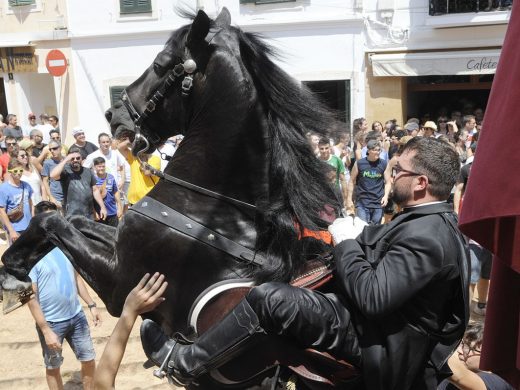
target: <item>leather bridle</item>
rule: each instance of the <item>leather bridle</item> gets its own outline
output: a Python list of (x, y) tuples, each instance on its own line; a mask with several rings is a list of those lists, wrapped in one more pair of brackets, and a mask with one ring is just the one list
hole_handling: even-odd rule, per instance
[[(197, 68), (195, 61), (188, 59), (182, 63), (178, 63), (168, 73), (162, 85), (155, 91), (150, 99), (146, 102), (144, 111), (140, 114), (134, 106), (125, 88), (121, 94), (121, 99), (134, 123), (135, 138), (132, 146), (132, 150), (141, 140), (146, 145), (136, 153), (140, 162), (155, 175), (166, 181), (171, 182), (192, 191), (220, 200), (238, 207), (245, 208), (250, 211), (256, 212), (256, 206), (240, 200), (218, 193), (185, 181), (157, 170), (139, 157), (150, 147), (150, 141), (155, 145), (160, 142), (160, 137), (146, 129), (144, 121), (149, 118), (159, 104), (164, 100), (166, 93), (174, 84), (177, 79), (184, 76), (181, 86), (183, 97), (189, 96), (193, 85), (193, 74)], [(147, 197), (135, 205), (131, 209), (209, 245), (226, 253), (238, 260), (258, 266), (267, 265), (267, 260), (252, 250), (232, 241), (158, 201)]]

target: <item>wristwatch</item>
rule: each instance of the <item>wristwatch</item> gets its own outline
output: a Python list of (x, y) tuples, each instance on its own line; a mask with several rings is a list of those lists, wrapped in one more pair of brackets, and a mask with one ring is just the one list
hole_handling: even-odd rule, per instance
[(91, 309), (97, 307), (97, 305), (94, 301), (92, 304), (88, 304), (88, 308)]

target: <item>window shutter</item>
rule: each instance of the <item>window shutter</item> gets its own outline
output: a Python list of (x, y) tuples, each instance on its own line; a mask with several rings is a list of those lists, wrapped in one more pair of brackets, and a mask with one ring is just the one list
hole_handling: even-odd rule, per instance
[(9, 6), (11, 7), (22, 6), (31, 5), (35, 4), (35, 0), (9, 0)]
[(109, 92), (110, 90), (110, 102), (112, 107), (116, 102), (120, 100), (120, 96), (122, 92), (126, 87), (127, 86), (111, 86)]
[(120, 13), (122, 14), (143, 13), (147, 13), (152, 11), (151, 0), (120, 0)]

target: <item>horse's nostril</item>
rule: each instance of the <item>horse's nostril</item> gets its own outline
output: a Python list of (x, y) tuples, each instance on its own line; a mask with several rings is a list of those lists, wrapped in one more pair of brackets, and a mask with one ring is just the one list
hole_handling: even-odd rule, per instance
[(105, 113), (105, 116), (108, 122), (110, 122), (112, 118), (112, 112), (109, 110), (108, 109)]

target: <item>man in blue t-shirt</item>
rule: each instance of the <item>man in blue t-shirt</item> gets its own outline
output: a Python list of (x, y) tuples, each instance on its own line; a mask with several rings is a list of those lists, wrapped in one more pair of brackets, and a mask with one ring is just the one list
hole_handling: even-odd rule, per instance
[[(83, 281), (60, 249), (55, 247), (42, 258), (32, 269), (29, 274), (31, 280), (34, 293), (28, 304), (31, 313), (36, 322), (37, 331), (43, 351), (44, 362), (46, 369), (46, 378), (49, 389), (63, 389), (60, 367), (63, 361), (62, 352), (62, 342), (66, 339), (80, 362), (84, 389), (93, 389), (93, 379), (95, 368), (95, 353), (86, 317), (79, 302), (78, 293), (89, 307), (95, 326), (101, 323), (101, 318), (95, 304), (88, 291)], [(44, 200), (35, 206), (35, 213), (51, 212), (57, 210), (56, 204)]]
[[(17, 160), (11, 160), (8, 165), (8, 171), (10, 174), (5, 182), (0, 185), (0, 218), (9, 238), (10, 243), (16, 240), (22, 232), (26, 230), (32, 217), (33, 211), (33, 207), (31, 199), (33, 192), (32, 187), (27, 183), (21, 180), (23, 172), (23, 165)], [(12, 214), (21, 207), (22, 213)]]
[(376, 225), (381, 223), (383, 215), (383, 209), (388, 202), (388, 198), (391, 188), (391, 178), (390, 173), (386, 171), (387, 162), (380, 158), (381, 146), (377, 140), (372, 140), (367, 143), (367, 157), (356, 161), (352, 169), (351, 175), (351, 179), (348, 186), (347, 205), (347, 212), (353, 214), (354, 210), (353, 194), (355, 188), (356, 198), (356, 215), (365, 222)]
[[(101, 223), (112, 226), (117, 227), (119, 219), (122, 216), (123, 208), (120, 197), (119, 191), (116, 180), (113, 175), (106, 172), (106, 162), (104, 157), (96, 157), (93, 161), (94, 170), (96, 175), (96, 185), (98, 188), (103, 199), (104, 204), (107, 211), (107, 215), (105, 219), (96, 219)], [(96, 203), (95, 206), (96, 213), (99, 214), (99, 207)]]
[(62, 153), (62, 146), (60, 142), (53, 140), (51, 140), (48, 145), (49, 150), (51, 155), (51, 158), (45, 160), (43, 164), (43, 168), (41, 173), (44, 185), (46, 189), (47, 194), (49, 194), (49, 200), (55, 204), (60, 210), (62, 209), (63, 195), (63, 191), (62, 187), (61, 182), (50, 177), (50, 172), (61, 162), (63, 158)]

